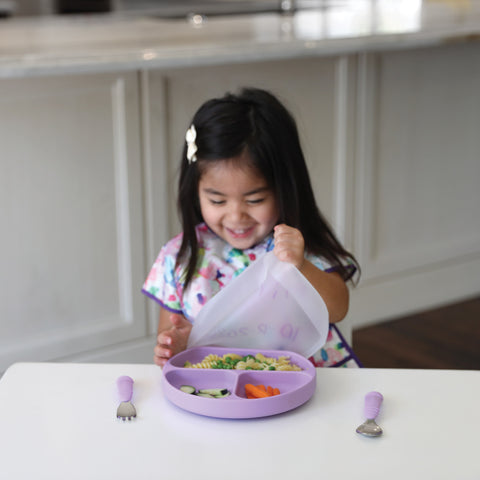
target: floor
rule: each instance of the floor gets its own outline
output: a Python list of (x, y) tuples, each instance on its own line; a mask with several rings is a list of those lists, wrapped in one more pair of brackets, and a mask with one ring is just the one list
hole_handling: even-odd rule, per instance
[(352, 341), (353, 348), (364, 367), (377, 368), (415, 368), (438, 369), (457, 369), (480, 370), (480, 297), (470, 300), (372, 326), (359, 329), (353, 332)]

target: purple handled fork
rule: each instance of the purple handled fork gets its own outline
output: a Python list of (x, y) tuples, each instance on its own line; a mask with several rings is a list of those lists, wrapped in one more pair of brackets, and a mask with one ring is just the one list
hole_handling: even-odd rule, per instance
[(119, 395), (120, 403), (117, 410), (117, 418), (121, 418), (124, 422), (127, 418), (130, 422), (131, 419), (136, 417), (136, 410), (131, 401), (132, 396), (133, 392), (133, 384), (134, 382), (132, 378), (127, 376), (122, 376), (117, 379), (117, 386)]

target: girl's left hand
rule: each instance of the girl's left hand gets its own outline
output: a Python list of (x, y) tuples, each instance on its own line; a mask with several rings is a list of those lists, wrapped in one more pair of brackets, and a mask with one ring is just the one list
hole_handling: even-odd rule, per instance
[(161, 307), (157, 339), (157, 343), (154, 349), (154, 363), (163, 367), (171, 357), (187, 348), (189, 334), (192, 328), (192, 324), (181, 314), (170, 312)]
[(299, 269), (303, 266), (305, 260), (304, 257), (304, 239), (302, 234), (298, 229), (282, 224), (274, 226), (274, 243), (275, 245), (273, 251), (276, 256), (279, 260), (291, 263)]

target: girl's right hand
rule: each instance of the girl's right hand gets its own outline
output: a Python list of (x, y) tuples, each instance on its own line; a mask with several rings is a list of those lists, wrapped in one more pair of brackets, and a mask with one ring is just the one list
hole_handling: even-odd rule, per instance
[(156, 346), (154, 348), (154, 363), (163, 367), (171, 357), (187, 348), (188, 338), (193, 325), (182, 315), (166, 311), (162, 309), (160, 317), (159, 327)]

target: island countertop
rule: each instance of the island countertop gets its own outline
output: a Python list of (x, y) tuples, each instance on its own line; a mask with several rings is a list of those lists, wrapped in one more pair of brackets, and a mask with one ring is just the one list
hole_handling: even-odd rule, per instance
[(120, 14), (36, 17), (3, 20), (0, 24), (0, 78), (8, 78), (55, 74), (182, 67), (334, 55), (373, 51), (412, 48), (456, 42), (473, 41), (480, 39), (480, 1), (414, 0), (401, 2), (348, 0), (340, 2), (333, 0), (324, 8), (299, 10), (292, 14), (284, 15), (276, 13), (209, 17), (203, 21), (180, 19), (162, 19), (152, 15), (132, 15)]

